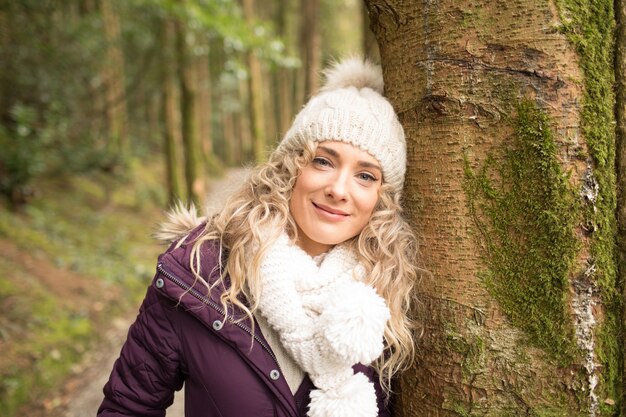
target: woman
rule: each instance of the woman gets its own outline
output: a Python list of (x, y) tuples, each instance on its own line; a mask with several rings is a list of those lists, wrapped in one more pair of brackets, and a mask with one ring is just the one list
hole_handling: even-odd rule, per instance
[(259, 417), (273, 416), (358, 417), (390, 416), (387, 400), (392, 376), (407, 366), (414, 352), (407, 312), (414, 278), (415, 237), (401, 216), (399, 203), (405, 170), (406, 150), (403, 130), (389, 102), (382, 96), (383, 84), (380, 68), (352, 57), (328, 69), (326, 85), (303, 108), (269, 161), (259, 167), (219, 213), (205, 221), (182, 209), (172, 213), (160, 236), (175, 242), (159, 258), (157, 272), (110, 377), (98, 416), (162, 416), (184, 382), (186, 416)]

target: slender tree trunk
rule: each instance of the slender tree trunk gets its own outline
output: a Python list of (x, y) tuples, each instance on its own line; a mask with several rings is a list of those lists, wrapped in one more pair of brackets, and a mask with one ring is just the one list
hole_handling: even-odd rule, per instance
[(277, 130), (280, 136), (284, 135), (290, 127), (294, 114), (295, 104), (294, 106), (293, 85), (294, 82), (293, 77), (293, 70), (286, 68), (279, 68), (276, 72), (275, 76), (277, 112), (276, 110), (277, 120)]
[(375, 62), (380, 62), (380, 54), (377, 41), (375, 36), (373, 32), (370, 27), (371, 21), (370, 22), (369, 12), (364, 1), (361, 5), (362, 16), (363, 44), (363, 52), (364, 56)]
[(124, 159), (127, 152), (127, 122), (125, 90), (124, 58), (121, 46), (121, 32), (119, 15), (112, 0), (100, 0), (100, 11), (102, 16), (105, 38), (107, 43), (106, 56), (103, 73), (105, 74), (106, 96), (106, 110), (112, 153)]
[(275, 146), (277, 142), (278, 121), (277, 116), (279, 106), (278, 87), (274, 82), (275, 70), (263, 71), (263, 85), (265, 85), (266, 94), (263, 95), (263, 103), (265, 118), (265, 140), (266, 144), (264, 150), (266, 160), (270, 152)]
[(5, 63), (0, 71), (0, 123), (3, 124), (8, 123), (10, 115), (11, 99), (11, 74), (15, 71), (8, 58), (10, 56), (8, 49), (11, 44), (10, 17), (7, 10), (0, 9), (0, 61)]
[(211, 112), (212, 108), (211, 97), (211, 83), (208, 63), (208, 59), (206, 55), (202, 55), (195, 58), (194, 62), (196, 67), (198, 96), (197, 117), (200, 127), (199, 131), (203, 149), (206, 154), (213, 153), (213, 147), (211, 123)]
[[(255, 54), (254, 50), (248, 50), (246, 54), (246, 60), (248, 68), (249, 111), (253, 144), (253, 151), (254, 159), (258, 162), (264, 161), (267, 157), (267, 132), (264, 108), (264, 102), (265, 90), (263, 86), (263, 76), (260, 62)], [(244, 16), (249, 25), (253, 25), (255, 19), (254, 0), (242, 0)]]
[(201, 156), (202, 150), (200, 146), (197, 116), (195, 109), (197, 104), (196, 91), (196, 79), (195, 70), (186, 41), (186, 28), (182, 22), (176, 22), (176, 42), (179, 86), (180, 96), (182, 134), (185, 166), (185, 178), (187, 199), (198, 205), (204, 193), (204, 186), (202, 174)]
[(614, 416), (620, 406), (621, 301), (615, 261), (615, 148), (612, 50), (613, 5), (610, 1), (553, 3), (528, 0), (513, 2), (467, 1), (405, 2), (398, 0), (366, 0), (381, 53), (386, 93), (396, 109), (407, 134), (408, 168), (405, 189), (406, 212), (422, 239), (422, 264), (433, 276), (422, 280), (419, 295), (423, 311), (415, 313), (424, 330), (415, 367), (403, 376), (399, 385), (398, 408), (400, 416)]
[(209, 41), (209, 54), (208, 58), (209, 70), (209, 77), (212, 88), (210, 97), (211, 103), (211, 108), (214, 114), (211, 120), (211, 134), (214, 152), (216, 156), (223, 164), (228, 165), (225, 156), (225, 148), (223, 122), (222, 114), (225, 108), (224, 105), (226, 94), (226, 90), (221, 79), (224, 67), (224, 47), (222, 39), (217, 38)]
[[(616, 150), (617, 212), (618, 232), (617, 236), (618, 248), (618, 270), (622, 289), (623, 301), (622, 334), (626, 334), (626, 209), (626, 3), (622, 0), (615, 0), (615, 10), (617, 26), (615, 31), (616, 41), (615, 69), (616, 75)], [(626, 392), (623, 388), (622, 395), (622, 415), (626, 415)], [(626, 387), (626, 361), (623, 361), (623, 373), (622, 388)]]
[(162, 80), (161, 119), (163, 123), (163, 133), (165, 153), (166, 179), (168, 194), (168, 201), (171, 206), (183, 197), (181, 190), (179, 175), (180, 169), (179, 157), (178, 153), (179, 148), (178, 144), (182, 142), (180, 138), (180, 124), (177, 116), (178, 106), (176, 96), (175, 75), (174, 44), (175, 30), (176, 32), (175, 23), (170, 19), (165, 19), (162, 24), (160, 49), (161, 53), (161, 74)]
[(235, 119), (236, 143), (236, 155), (235, 159), (238, 164), (255, 161), (254, 148), (254, 139), (252, 136), (252, 127), (251, 112), (244, 110), (250, 108), (250, 102), (251, 98), (248, 83), (242, 80), (239, 84), (239, 98), (241, 105), (241, 110), (234, 114)]
[[(275, 72), (276, 100), (276, 120), (277, 130), (280, 136), (284, 135), (290, 127), (294, 112), (295, 107), (294, 98), (294, 73), (293, 69), (281, 67)], [(290, 16), (289, 3), (287, 0), (279, 0), (275, 18), (278, 35), (283, 39), (285, 43), (289, 43), (289, 20)], [(287, 45), (286, 51), (291, 51), (290, 45)]]
[[(88, 129), (94, 137), (94, 145), (98, 148), (104, 148), (112, 150), (113, 146), (111, 139), (110, 129), (108, 129), (107, 104), (108, 91), (102, 87), (101, 82), (98, 82), (96, 87), (92, 88), (90, 102), (85, 104), (89, 110), (86, 113), (92, 116), (85, 121), (89, 127)], [(97, 16), (98, 10), (98, 6), (94, 0), (80, 0), (78, 4), (79, 19), (92, 19), (92, 16)], [(98, 74), (94, 74), (92, 78), (99, 78), (102, 80), (107, 80), (107, 66), (103, 64), (99, 69)]]
[(216, 156), (214, 152), (212, 117), (212, 87), (211, 76), (209, 66), (208, 53), (194, 58), (197, 77), (198, 99), (197, 113), (196, 115), (199, 125), (200, 141), (202, 149), (203, 161), (207, 173), (214, 176), (220, 176), (223, 172), (223, 165)]
[(301, 68), (301, 86), (299, 90), (298, 102), (303, 103), (313, 94), (319, 89), (319, 75), (321, 67), (321, 37), (318, 24), (319, 18), (319, 0), (301, 0), (301, 15), (300, 32), (301, 54), (302, 67)]
[(235, 144), (239, 142), (235, 134), (235, 129), (234, 125), (235, 123), (233, 114), (234, 113), (222, 110), (221, 114), (224, 142), (224, 161), (227, 166), (232, 166), (236, 165), (238, 161), (237, 161), (235, 156), (237, 152)]

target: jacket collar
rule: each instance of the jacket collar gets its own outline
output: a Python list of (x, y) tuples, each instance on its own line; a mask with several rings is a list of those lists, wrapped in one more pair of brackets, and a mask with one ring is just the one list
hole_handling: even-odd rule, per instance
[(159, 293), (178, 304), (182, 309), (196, 318), (210, 331), (237, 350), (242, 359), (253, 369), (280, 401), (285, 409), (295, 416), (299, 415), (295, 399), (282, 373), (279, 378), (275, 379), (277, 369), (280, 373), (280, 367), (273, 352), (261, 332), (257, 323), (252, 324), (244, 312), (237, 308), (229, 309), (227, 319), (219, 297), (225, 287), (218, 281), (221, 273), (219, 260), (220, 255), (219, 244), (215, 242), (207, 242), (201, 249), (201, 257), (200, 274), (212, 288), (210, 292), (205, 284), (196, 280), (190, 269), (191, 249), (196, 235), (194, 230), (182, 244), (173, 245), (158, 258), (157, 273), (152, 284)]

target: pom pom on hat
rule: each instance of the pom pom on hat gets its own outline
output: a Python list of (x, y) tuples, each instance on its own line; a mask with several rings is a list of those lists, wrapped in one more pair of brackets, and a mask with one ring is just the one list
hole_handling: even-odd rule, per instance
[(398, 193), (402, 189), (406, 167), (406, 146), (404, 132), (390, 103), (382, 94), (384, 87), (381, 68), (367, 60), (352, 57), (336, 63), (324, 71), (326, 81), (320, 92), (313, 96), (299, 113), (278, 147), (298, 148), (304, 147), (304, 143), (309, 140), (316, 142), (331, 141), (340, 141), (352, 144), (369, 153), (380, 163), (383, 173), (383, 181), (392, 185)]
[(370, 88), (380, 94), (383, 94), (384, 85), (381, 68), (366, 60), (356, 57), (352, 57), (337, 63), (333, 66), (323, 71), (326, 81), (324, 85), (321, 89), (321, 92), (329, 91), (342, 88), (354, 87), (358, 89), (365, 88)]

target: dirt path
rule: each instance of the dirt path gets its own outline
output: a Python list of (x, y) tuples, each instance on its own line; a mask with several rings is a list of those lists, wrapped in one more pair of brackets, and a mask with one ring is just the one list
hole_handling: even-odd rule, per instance
[[(95, 417), (97, 409), (103, 397), (102, 389), (108, 379), (111, 369), (125, 339), (128, 328), (134, 319), (134, 315), (126, 319), (115, 319), (103, 340), (107, 341), (100, 349), (90, 353), (85, 362), (90, 364), (80, 375), (69, 381), (65, 391), (71, 392), (71, 400), (68, 401), (64, 411), (57, 413), (56, 417)], [(216, 181), (210, 188), (207, 205), (212, 209), (216, 209), (222, 206), (225, 200), (243, 180), (249, 171), (243, 169), (235, 169), (229, 171), (225, 177)], [(167, 417), (184, 417), (183, 392), (176, 392), (174, 404), (167, 411)]]

